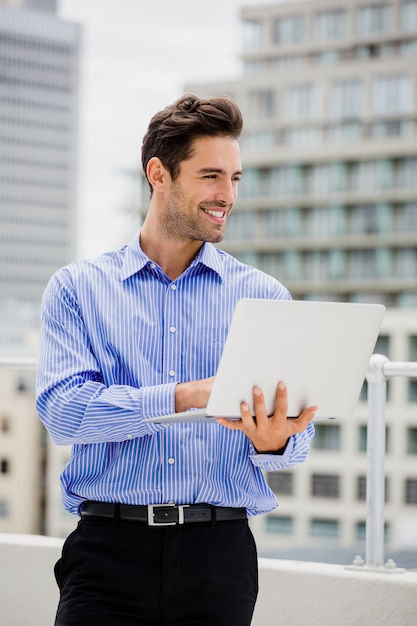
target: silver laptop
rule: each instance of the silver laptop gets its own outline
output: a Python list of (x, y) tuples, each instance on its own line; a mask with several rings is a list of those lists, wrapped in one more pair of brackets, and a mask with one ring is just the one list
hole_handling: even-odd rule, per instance
[(375, 346), (385, 309), (384, 305), (305, 301), (284, 301), (257, 299), (242, 299), (237, 304), (226, 341), (207, 407), (164, 416), (149, 418), (144, 421), (156, 423), (194, 422), (215, 423), (215, 417), (240, 419), (240, 404), (243, 400), (249, 403), (253, 414), (252, 388), (257, 384), (263, 391), (269, 414), (273, 413), (277, 384), (281, 379), (286, 383), (288, 395), (288, 417), (298, 416), (306, 406), (315, 405), (319, 407), (314, 419), (345, 418), (351, 415), (358, 401), (370, 358)]

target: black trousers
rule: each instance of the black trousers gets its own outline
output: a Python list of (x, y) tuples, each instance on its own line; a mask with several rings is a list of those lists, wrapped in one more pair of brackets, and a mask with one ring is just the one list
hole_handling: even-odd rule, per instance
[(61, 591), (55, 626), (248, 626), (251, 622), (258, 589), (258, 573), (256, 547), (247, 520), (230, 521), (213, 524), (199, 523), (179, 526), (153, 527), (137, 523), (99, 518), (82, 518), (77, 528), (68, 538), (63, 546), (62, 557), (55, 566), (55, 575)]

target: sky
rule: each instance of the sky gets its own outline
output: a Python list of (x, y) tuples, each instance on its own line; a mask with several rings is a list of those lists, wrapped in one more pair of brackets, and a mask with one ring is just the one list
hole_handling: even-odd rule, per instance
[(211, 0), (204, 2), (195, 0), (58, 0), (58, 17), (82, 25), (81, 81), (79, 134), (78, 187), (79, 231), (77, 257), (90, 257), (120, 246), (133, 237), (140, 224), (126, 218), (126, 208), (132, 200), (132, 173), (140, 167), (140, 150), (143, 136), (152, 115), (172, 102), (183, 93), (186, 83), (234, 79), (241, 75), (240, 51), (241, 47), (240, 11), (243, 5), (274, 4), (267, 0)]

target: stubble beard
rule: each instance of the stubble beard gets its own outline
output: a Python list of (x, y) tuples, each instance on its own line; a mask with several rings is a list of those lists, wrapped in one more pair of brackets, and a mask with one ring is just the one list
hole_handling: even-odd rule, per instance
[(161, 228), (166, 238), (170, 240), (186, 240), (218, 243), (222, 241), (224, 237), (225, 224), (213, 224), (211, 226), (203, 222), (205, 218), (199, 206), (194, 204), (188, 199), (182, 188), (179, 184), (174, 183), (166, 205), (164, 214), (161, 220)]

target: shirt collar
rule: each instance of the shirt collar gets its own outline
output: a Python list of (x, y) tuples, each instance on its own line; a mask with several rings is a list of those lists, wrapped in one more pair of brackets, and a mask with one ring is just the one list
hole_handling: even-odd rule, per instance
[[(140, 232), (138, 232), (131, 242), (126, 247), (124, 257), (120, 273), (120, 279), (124, 280), (144, 269), (147, 265), (152, 263), (152, 260), (145, 254), (140, 245)], [(192, 262), (189, 269), (193, 268), (195, 270), (200, 266), (204, 266), (213, 271), (224, 281), (223, 269), (223, 265), (221, 261), (221, 254), (211, 243), (205, 242), (195, 258)]]

